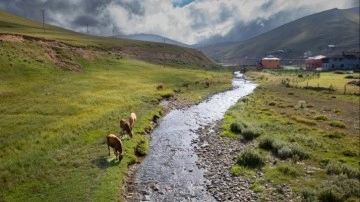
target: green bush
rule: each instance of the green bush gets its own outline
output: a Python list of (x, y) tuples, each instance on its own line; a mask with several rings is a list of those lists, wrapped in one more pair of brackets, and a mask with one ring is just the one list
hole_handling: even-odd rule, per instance
[(339, 187), (333, 185), (329, 185), (331, 186), (323, 187), (320, 191), (318, 195), (318, 199), (323, 202), (340, 202), (344, 201), (344, 191), (339, 188)]
[(248, 149), (239, 153), (237, 157), (237, 163), (238, 165), (250, 168), (259, 168), (264, 166), (264, 161), (262, 157), (259, 153), (254, 150), (250, 150)]
[(346, 133), (339, 131), (333, 131), (335, 132), (330, 132), (325, 135), (327, 137), (331, 139), (339, 139), (346, 136)]
[(147, 153), (149, 145), (148, 141), (142, 140), (137, 144), (137, 146), (135, 148), (135, 154), (138, 156), (143, 156), (147, 155)]
[(331, 180), (326, 181), (321, 185), (320, 190), (318, 193), (318, 199), (321, 201), (344, 201), (350, 198), (356, 198), (360, 197), (360, 181), (357, 179), (350, 179), (345, 175), (337, 175), (339, 176), (332, 177)]
[(248, 127), (244, 129), (241, 134), (243, 135), (246, 140), (251, 140), (256, 138), (260, 136), (263, 132), (264, 131), (258, 128), (252, 127)]
[(242, 131), (248, 127), (248, 124), (242, 121), (236, 121), (232, 123), (231, 122), (230, 129), (231, 131), (235, 133), (242, 133)]
[(277, 104), (277, 102), (273, 101), (272, 101), (267, 105), (272, 106), (276, 106)]
[(326, 174), (331, 175), (339, 175), (343, 174), (347, 176), (349, 178), (356, 178), (360, 179), (360, 171), (357, 169), (352, 167), (352, 166), (345, 164), (341, 164), (337, 162), (333, 162), (333, 161), (328, 163), (325, 169), (326, 170)]
[(259, 147), (267, 150), (271, 150), (276, 156), (282, 159), (287, 159), (292, 158), (295, 160), (302, 160), (310, 157), (310, 153), (304, 150), (300, 145), (296, 144), (292, 144), (281, 141), (277, 139), (273, 139), (268, 137), (263, 139), (259, 142)]
[(346, 124), (341, 121), (333, 121), (329, 123), (330, 126), (340, 128), (346, 128)]
[(262, 139), (261, 139), (259, 143), (259, 147), (266, 150), (271, 150), (273, 149), (273, 145), (272, 147), (274, 140), (275, 139), (270, 137), (266, 137)]
[(294, 177), (299, 176), (299, 173), (295, 168), (287, 166), (279, 166), (277, 169), (283, 174), (285, 175)]
[(340, 175), (338, 174), (342, 173), (342, 171), (341, 164), (336, 162), (329, 162), (326, 167), (325, 170), (326, 170), (326, 174), (331, 175)]
[(313, 120), (308, 119), (297, 116), (293, 116), (292, 118), (296, 121), (300, 123), (307, 124), (305, 125), (310, 125), (312, 126), (317, 125), (317, 122)]
[(325, 121), (329, 120), (328, 116), (324, 115), (317, 115), (313, 118), (316, 120), (320, 120)]
[(285, 145), (281, 147), (277, 152), (277, 156), (282, 159), (287, 159), (292, 157), (293, 156), (293, 152), (291, 148), (289, 146)]
[(298, 156), (300, 160), (306, 159), (310, 157), (310, 153), (304, 150), (300, 145), (294, 144), (291, 146), (292, 152), (292, 157), (297, 156)]
[(303, 202), (316, 202), (318, 201), (316, 195), (317, 194), (316, 190), (310, 189), (304, 189), (306, 190), (302, 190), (301, 193), (301, 197)]

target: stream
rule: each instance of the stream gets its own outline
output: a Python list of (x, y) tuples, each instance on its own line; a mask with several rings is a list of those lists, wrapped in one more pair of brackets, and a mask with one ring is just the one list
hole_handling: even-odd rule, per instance
[(221, 120), (225, 112), (241, 98), (249, 94), (256, 88), (256, 84), (246, 80), (242, 76), (239, 72), (235, 72), (235, 76), (232, 83), (233, 88), (225, 92), (216, 94), (212, 96), (208, 99), (198, 104), (185, 109), (173, 110), (161, 119), (157, 128), (153, 131), (148, 154), (142, 162), (140, 167), (136, 172), (134, 182), (134, 189), (133, 197), (128, 201), (216, 201), (206, 189), (206, 184), (210, 182), (204, 176), (204, 169), (198, 168), (197, 163), (198, 157), (191, 143), (199, 137), (196, 132), (199, 128), (213, 124), (217, 121)]

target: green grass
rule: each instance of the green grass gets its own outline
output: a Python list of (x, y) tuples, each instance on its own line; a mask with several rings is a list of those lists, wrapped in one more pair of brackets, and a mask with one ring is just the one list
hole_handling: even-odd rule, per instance
[[(145, 154), (148, 147), (148, 139), (141, 133), (149, 126), (151, 118), (164, 110), (158, 105), (163, 96), (174, 95), (174, 90), (181, 90), (177, 97), (190, 103), (196, 102), (214, 93), (231, 87), (231, 74), (222, 72), (206, 71), (194, 66), (166, 66), (158, 65), (130, 59), (118, 59), (104, 51), (96, 50), (95, 56), (89, 59), (79, 55), (59, 52), (59, 62), (68, 61), (81, 67), (81, 71), (65, 71), (59, 68), (53, 60), (46, 55), (47, 50), (32, 41), (14, 42), (2, 41), (0, 52), (0, 169), (1, 173), (0, 186), (0, 201), (119, 201), (121, 188), (126, 179), (128, 166), (139, 161), (133, 149), (139, 145), (140, 154)], [(108, 133), (119, 134), (119, 119), (127, 119), (131, 112), (136, 112), (138, 119), (135, 126), (133, 139), (123, 139), (125, 155), (121, 162), (116, 161), (113, 152), (109, 157), (105, 138)], [(203, 87), (205, 82), (211, 82), (210, 88)], [(164, 86), (163, 91), (155, 88), (160, 84)], [(183, 83), (189, 83), (188, 87), (184, 87)], [(73, 66), (68, 62), (68, 68)]]
[[(335, 74), (332, 72), (322, 72), (320, 77), (318, 78), (314, 78), (309, 80), (305, 80), (298, 83), (298, 85), (303, 87), (307, 85), (309, 86), (318, 87), (316, 86), (329, 88), (330, 86), (335, 89), (337, 93), (344, 93), (345, 87), (344, 87), (346, 85), (346, 94), (347, 93), (360, 93), (360, 88), (359, 86), (347, 85), (345, 84), (347, 84), (350, 80), (345, 78), (344, 74)], [(357, 74), (353, 74), (354, 76), (359, 75)]]
[[(264, 172), (264, 180), (276, 187), (286, 184), (290, 186), (293, 192), (300, 195), (304, 191), (304, 196), (311, 198), (313, 196), (317, 199), (321, 198), (322, 189), (326, 193), (326, 186), (331, 184), (335, 178), (344, 175), (353, 183), (359, 183), (359, 179), (353, 178), (359, 174), (354, 170), (359, 170), (358, 152), (359, 144), (359, 114), (358, 95), (345, 95), (336, 92), (336, 100), (327, 92), (319, 92), (298, 88), (287, 88), (280, 83), (286, 76), (255, 72), (247, 72), (248, 76), (254, 78), (260, 85), (251, 96), (255, 103), (246, 103), (241, 100), (226, 113), (222, 127), (222, 135), (237, 138), (241, 138), (234, 132), (235, 124), (231, 127), (232, 123), (237, 123), (239, 119), (244, 123), (257, 125), (263, 132), (261, 136), (248, 143), (247, 147), (257, 150), (262, 157), (267, 160), (261, 171)], [(345, 187), (347, 180), (343, 181), (332, 190), (340, 189), (345, 201), (358, 200), (360, 196), (355, 193), (346, 191)], [(234, 166), (231, 171), (240, 174), (241, 170)], [(326, 172), (327, 167), (335, 170)], [(281, 102), (284, 107), (278, 107)], [(303, 190), (306, 186), (310, 190)], [(336, 165), (330, 162), (337, 162)]]

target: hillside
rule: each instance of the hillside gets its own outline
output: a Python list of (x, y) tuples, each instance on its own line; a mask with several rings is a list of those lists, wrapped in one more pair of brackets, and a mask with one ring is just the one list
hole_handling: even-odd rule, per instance
[[(231, 84), (231, 73), (205, 70), (202, 65), (211, 64), (204, 56), (197, 51), (172, 45), (82, 35), (62, 28), (46, 25), (46, 32), (43, 33), (42, 24), (1, 11), (0, 16), (0, 155), (0, 201), (121, 201), (122, 188), (128, 176), (129, 166), (140, 162), (149, 147), (149, 134), (156, 125), (151, 121), (154, 116), (161, 117), (165, 112), (165, 107), (158, 105), (162, 99), (171, 98), (184, 105), (196, 103), (214, 93), (229, 88)], [(131, 112), (135, 112), (137, 116), (132, 138), (126, 135), (122, 137), (124, 158), (119, 162), (111, 150), (109, 151), (106, 142), (106, 137), (109, 133), (119, 135), (119, 121), (123, 119), (127, 120)], [(177, 56), (175, 61), (170, 57)], [(163, 65), (162, 61), (171, 65)], [(164, 88), (158, 89), (159, 84)]]
[(162, 36), (151, 34), (134, 34), (130, 35), (118, 35), (114, 37), (125, 39), (137, 40), (144, 41), (153, 42), (170, 44), (179, 46), (184, 47), (190, 47), (189, 45), (176, 41), (172, 39), (167, 38)]
[(223, 45), (220, 50), (217, 46), (209, 46), (201, 49), (207, 56), (217, 61), (224, 61), (228, 63), (237, 63), (242, 64), (251, 63), (253, 64), (262, 57), (271, 54), (277, 55), (283, 59), (290, 59), (294, 60), (303, 58), (303, 52), (309, 50), (314, 54), (328, 54), (327, 45), (331, 44), (336, 45), (336, 51), (353, 49), (359, 47), (359, 14), (352, 11), (356, 9), (343, 10), (337, 9), (333, 9), (305, 17), (286, 24), (249, 40), (227, 45)]
[(147, 61), (158, 64), (177, 65), (190, 65), (205, 68), (210, 68), (215, 65), (199, 51), (192, 49), (168, 44), (149, 42), (131, 40), (108, 37), (102, 37), (87, 35), (75, 32), (62, 28), (46, 24), (45, 25), (45, 32), (43, 29), (43, 23), (38, 22), (14, 15), (1, 9), (0, 11), (0, 35), (14, 35), (14, 34), (27, 41), (56, 41), (69, 49), (76, 47), (95, 49), (105, 51), (110, 51), (111, 53), (120, 57), (128, 57)]

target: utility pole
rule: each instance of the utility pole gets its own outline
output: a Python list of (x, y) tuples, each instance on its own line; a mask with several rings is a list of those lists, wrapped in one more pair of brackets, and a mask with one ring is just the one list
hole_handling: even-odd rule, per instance
[(164, 44), (164, 59), (163, 57), (164, 63), (164, 69), (165, 67), (165, 52), (166, 46), (165, 48), (166, 41), (165, 37), (163, 38)]
[(42, 13), (43, 29), (44, 34), (45, 32), (45, 23), (44, 25), (45, 17), (45, 10), (43, 9), (41, 9)]
[(88, 29), (88, 22), (86, 25), (87, 28), (86, 31), (87, 29), (86, 33), (89, 34)]

